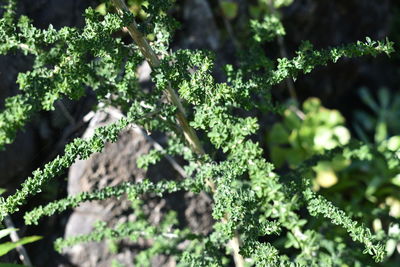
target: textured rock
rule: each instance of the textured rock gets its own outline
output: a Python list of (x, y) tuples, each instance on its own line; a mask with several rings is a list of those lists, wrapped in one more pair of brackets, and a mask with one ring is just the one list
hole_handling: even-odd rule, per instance
[(187, 46), (189, 48), (204, 48), (213, 50), (217, 50), (219, 46), (219, 31), (216, 25), (213, 14), (207, 1), (201, 0), (189, 0), (185, 1), (184, 8), (184, 18), (186, 23), (184, 24), (185, 30), (185, 37), (183, 46)]
[[(119, 139), (116, 143), (107, 144), (103, 152), (92, 155), (88, 160), (76, 162), (70, 169), (69, 173), (68, 192), (70, 196), (80, 192), (89, 191), (115, 185), (127, 181), (138, 181), (144, 178), (146, 171), (136, 168), (136, 158), (149, 150), (150, 145), (143, 136), (132, 130), (129, 130), (122, 133)], [(121, 220), (121, 216), (125, 216), (127, 221), (128, 216), (123, 214), (129, 212), (129, 202), (124, 198), (119, 199), (110, 199), (102, 201), (88, 202), (82, 204), (74, 210), (68, 221), (65, 231), (65, 237), (90, 233), (93, 225), (96, 221), (105, 221), (110, 225), (114, 225)], [(95, 243), (90, 243), (77, 245), (65, 251), (71, 262), (80, 266), (111, 266), (112, 260), (117, 259), (126, 266), (131, 266), (133, 256), (131, 252), (127, 250), (123, 250), (115, 256), (111, 255), (108, 251), (106, 242)], [(92, 128), (88, 128), (83, 137), (89, 137), (95, 128), (110, 123), (113, 119), (102, 113), (97, 113), (93, 119), (96, 121)]]
[[(117, 142), (112, 144), (107, 144), (103, 152), (94, 155), (88, 160), (76, 162), (70, 169), (69, 175), (68, 192), (71, 195), (118, 184), (125, 181), (139, 181), (146, 177), (154, 181), (162, 179), (174, 179), (177, 175), (167, 161), (162, 161), (147, 172), (136, 167), (136, 159), (142, 154), (147, 152), (151, 146), (144, 136), (134, 130), (129, 130), (122, 133)], [(174, 209), (181, 215), (180, 221), (182, 226), (191, 228), (194, 232), (206, 234), (210, 232), (213, 223), (210, 213), (211, 199), (205, 194), (196, 195), (189, 193), (179, 192), (167, 196), (163, 199), (156, 198), (149, 196), (144, 196), (145, 201), (143, 209), (148, 216), (151, 223), (155, 225), (159, 224), (167, 210)], [(119, 223), (134, 219), (130, 214), (130, 203), (124, 198), (84, 203), (74, 210), (70, 217), (66, 226), (65, 237), (69, 237), (90, 232), (94, 223), (99, 220), (104, 221), (111, 227)], [(97, 266), (110, 266), (113, 260), (117, 260), (125, 266), (132, 266), (133, 258), (140, 248), (151, 244), (151, 240), (139, 240), (134, 249), (129, 246), (120, 246), (119, 254), (113, 255), (108, 251), (107, 242), (81, 244), (65, 250), (65, 254), (73, 264), (84, 267)], [(160, 255), (152, 259), (151, 266), (175, 266), (175, 260), (167, 255)], [(94, 119), (95, 123), (86, 132), (84, 136), (89, 137), (94, 128), (113, 121), (106, 115), (98, 112)]]

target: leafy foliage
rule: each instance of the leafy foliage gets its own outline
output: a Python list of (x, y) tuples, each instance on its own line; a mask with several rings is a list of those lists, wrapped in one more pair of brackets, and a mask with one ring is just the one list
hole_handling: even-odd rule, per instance
[[(0, 256), (2, 256), (6, 254), (19, 246), (30, 243), (34, 242), (41, 239), (43, 237), (39, 236), (28, 236), (30, 237), (25, 237), (21, 239), (16, 242), (4, 242), (0, 244)], [(19, 229), (15, 229), (7, 228), (8, 229), (4, 229), (0, 230), (0, 239), (6, 237), (4, 236), (8, 236), (11, 232), (17, 231)]]
[[(376, 41), (369, 39), (338, 47), (319, 50), (314, 49), (310, 42), (305, 41), (292, 59), (281, 58), (274, 62), (263, 53), (262, 44), (286, 33), (278, 16), (269, 16), (249, 22), (253, 31), (249, 39), (247, 59), (236, 66), (225, 65), (226, 82), (216, 82), (212, 74), (215, 58), (210, 52), (193, 50), (168, 51), (169, 43), (177, 23), (167, 15), (171, 4), (168, 0), (145, 1), (139, 5), (141, 19), (138, 25), (122, 0), (113, 0), (117, 13), (103, 5), (100, 13), (90, 8), (85, 13), (85, 26), (81, 29), (66, 27), (57, 30), (50, 26), (47, 30), (36, 29), (26, 16), (16, 17), (15, 1), (9, 1), (4, 7), (5, 12), (0, 20), (0, 55), (19, 50), (35, 59), (32, 70), (17, 76), (21, 94), (7, 99), (4, 110), (0, 113), (0, 148), (12, 142), (16, 133), (39, 110), (52, 110), (55, 100), (65, 97), (77, 99), (85, 95), (85, 87), (95, 91), (99, 104), (119, 107), (126, 116), (112, 124), (97, 129), (94, 135), (88, 139), (77, 138), (65, 147), (65, 153), (34, 172), (12, 196), (0, 199), (0, 220), (7, 214), (15, 213), (32, 195), (40, 193), (45, 183), (62, 173), (78, 159), (87, 159), (94, 153), (102, 151), (106, 142), (115, 142), (123, 129), (134, 123), (148, 130), (158, 130), (169, 134), (169, 142), (164, 150), (153, 151), (138, 161), (142, 168), (158, 162), (162, 156), (182, 156), (186, 161), (186, 176), (182, 181), (166, 180), (155, 183), (146, 180), (138, 184), (127, 183), (83, 193), (50, 203), (25, 214), (25, 224), (37, 224), (40, 218), (75, 207), (85, 201), (101, 200), (126, 194), (131, 201), (136, 220), (113, 226), (98, 221), (91, 234), (56, 241), (56, 250), (83, 242), (129, 238), (134, 241), (141, 237), (153, 240), (153, 246), (141, 252), (135, 260), (139, 266), (149, 266), (150, 258), (159, 253), (174, 255), (181, 266), (222, 266), (234, 261), (237, 266), (251, 265), (258, 266), (333, 266), (369, 262), (362, 253), (371, 255), (375, 261), (380, 262), (387, 256), (383, 240), (399, 241), (397, 236), (381, 230), (377, 235), (351, 216), (351, 210), (342, 210), (314, 189), (310, 172), (318, 164), (333, 161), (341, 152), (343, 160), (370, 161), (377, 153), (390, 162), (390, 169), (398, 173), (398, 139), (389, 139), (387, 149), (350, 142), (350, 135), (339, 112), (324, 109), (318, 99), (309, 99), (303, 105), (304, 119), (290, 108), (283, 112), (284, 121), (274, 125), (269, 135), (274, 164), (267, 161), (263, 148), (253, 137), (261, 129), (258, 118), (249, 114), (258, 110), (280, 113), (284, 109), (281, 103), (273, 103), (270, 90), (287, 78), (294, 78), (340, 59), (393, 53), (393, 43), (388, 40)], [(213, 198), (212, 215), (215, 220), (213, 232), (207, 236), (192, 233), (187, 229), (179, 229), (174, 212), (169, 213), (159, 227), (151, 225), (141, 209), (140, 195), (151, 193), (161, 196), (181, 190), (199, 193), (206, 190)], [(152, 77), (154, 88), (148, 92), (141, 89), (137, 82), (136, 69), (145, 58), (153, 68)], [(137, 44), (125, 44), (117, 34), (125, 26)], [(276, 149), (288, 142), (290, 146), (282, 157)], [(281, 167), (285, 160), (290, 164), (284, 175), (275, 167)], [(204, 138), (198, 143), (196, 131), (204, 133)], [(287, 5), (291, 1), (276, 1), (275, 6)], [(339, 226), (341, 230), (329, 231), (329, 225)], [(183, 248), (177, 245), (186, 240), (190, 243)], [(357, 250), (353, 251), (352, 241), (357, 242)]]
[(344, 126), (344, 119), (340, 113), (335, 110), (329, 110), (321, 106), (320, 100), (315, 98), (307, 99), (303, 104), (303, 110), (294, 110), (292, 106), (284, 111), (284, 118), (282, 123), (275, 123), (268, 135), (268, 141), (271, 152), (271, 156), (273, 161), (277, 167), (281, 167), (285, 160), (291, 165), (295, 166), (309, 157), (314, 154), (323, 152), (341, 146), (348, 144), (350, 137), (350, 133)]

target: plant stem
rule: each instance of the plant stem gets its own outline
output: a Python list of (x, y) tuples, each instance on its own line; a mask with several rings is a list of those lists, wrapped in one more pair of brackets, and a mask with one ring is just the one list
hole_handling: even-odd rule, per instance
[[(289, 91), (290, 97), (293, 99), (297, 102), (298, 101), (295, 87), (293, 79), (291, 77), (287, 77), (285, 80)], [(277, 42), (280, 50), (280, 54), (282, 58), (288, 58), (288, 54), (286, 48), (283, 37), (280, 35), (278, 35), (277, 38)], [(271, 9), (271, 13), (277, 16), (279, 15), (274, 5), (275, 0), (270, 0), (268, 3), (269, 8)]]
[[(240, 44), (237, 40), (235, 36), (233, 31), (232, 26), (229, 20), (226, 16), (223, 15), (222, 18), (226, 29), (228, 34), (231, 39), (236, 50), (241, 50), (241, 46)], [(218, 0), (219, 7), (222, 11), (222, 6), (223, 2), (222, 0)]]
[[(187, 120), (184, 108), (177, 94), (170, 84), (164, 91), (170, 103), (177, 107), (178, 110), (176, 116), (177, 120), (183, 131), (186, 140), (191, 148), (197, 155), (201, 156), (205, 154), (204, 150), (196, 133), (192, 127), (189, 124)], [(132, 38), (152, 68), (156, 68), (160, 66), (161, 62), (154, 51), (138, 29), (137, 24), (134, 19), (126, 28)], [(228, 243), (232, 250), (236, 267), (244, 267), (244, 258), (239, 254), (240, 238), (237, 233)], [(121, 14), (124, 12), (130, 12), (124, 0), (112, 0), (117, 10)], [(206, 182), (211, 189), (214, 194), (216, 190), (216, 186), (209, 178)], [(227, 214), (222, 221), (226, 222), (228, 218)]]
[[(159, 151), (163, 151), (164, 149), (161, 145), (143, 130), (140, 126), (133, 124), (131, 128), (134, 131), (141, 134), (154, 148), (155, 149)], [(165, 158), (171, 165), (183, 178), (187, 178), (187, 175), (185, 171), (178, 163), (174, 158), (168, 155), (164, 155)], [(117, 109), (112, 107), (108, 107), (103, 111), (105, 112), (113, 117), (117, 119), (125, 118), (126, 116), (121, 112)]]
[[(33, 266), (28, 254), (23, 245), (19, 245), (21, 246), (16, 247), (17, 252), (19, 253), (19, 257), (25, 266)], [(13, 222), (10, 216), (8, 215), (4, 217), (4, 222), (7, 228), (9, 228), (14, 229), (15, 227)], [(17, 232), (11, 232), (10, 235), (11, 240), (16, 243), (17, 242), (20, 240), (19, 236)]]
[[(174, 89), (169, 85), (164, 91), (168, 99), (172, 104), (178, 108), (178, 111), (176, 115), (178, 122), (182, 129), (184, 134), (185, 138), (194, 152), (199, 155), (204, 155), (205, 153), (202, 147), (198, 137), (193, 129), (189, 124), (186, 118), (184, 107), (180, 101), (178, 96)], [(133, 19), (132, 23), (127, 26), (127, 29), (132, 38), (137, 45), (141, 52), (148, 62), (152, 68), (158, 68), (161, 64), (161, 62), (154, 51), (150, 46), (147, 41), (138, 29), (136, 22)], [(129, 12), (129, 10), (124, 1), (125, 0), (112, 0), (119, 13)]]

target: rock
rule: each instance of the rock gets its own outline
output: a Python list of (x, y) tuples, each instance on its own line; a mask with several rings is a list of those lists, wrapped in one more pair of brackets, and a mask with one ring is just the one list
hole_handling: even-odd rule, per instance
[(203, 0), (189, 0), (185, 1), (184, 8), (185, 31), (185, 44), (182, 45), (189, 48), (204, 48), (213, 50), (217, 50), (219, 46), (219, 31), (216, 25), (213, 14), (209, 5), (207, 1)]
[[(91, 156), (88, 160), (76, 162), (70, 169), (69, 175), (68, 192), (70, 196), (85, 191), (91, 191), (108, 186), (116, 185), (122, 182), (130, 181), (137, 182), (146, 177), (154, 181), (158, 181), (162, 179), (175, 179), (179, 177), (167, 161), (162, 161), (147, 172), (137, 167), (136, 161), (139, 156), (149, 151), (151, 145), (147, 139), (137, 131), (131, 129), (122, 133), (116, 143), (107, 144), (102, 152)], [(211, 216), (210, 198), (204, 194), (196, 195), (190, 193), (180, 192), (168, 195), (162, 199), (145, 195), (143, 209), (152, 224), (158, 225), (167, 211), (173, 209), (179, 213), (182, 227), (190, 227), (194, 232), (206, 234), (211, 231), (213, 222)], [(90, 233), (95, 222), (100, 220), (106, 222), (110, 227), (132, 219), (129, 201), (125, 198), (124, 198), (84, 203), (74, 210), (70, 217), (66, 226), (65, 237), (69, 237), (77, 235)], [(125, 266), (133, 266), (133, 259), (140, 249), (151, 244), (151, 240), (139, 240), (134, 249), (130, 246), (121, 245), (117, 254), (113, 255), (108, 249), (107, 242), (81, 244), (65, 250), (64, 254), (68, 257), (71, 263), (84, 267), (97, 266), (111, 266), (112, 261), (116, 260)], [(103, 113), (96, 113), (92, 127), (88, 128), (83, 137), (88, 137), (95, 127), (109, 123), (114, 120)], [(152, 266), (176, 266), (174, 258), (167, 255), (161, 255), (152, 258)], [(125, 239), (124, 243), (129, 244)]]
[[(68, 185), (68, 195), (74, 195), (80, 192), (91, 191), (129, 181), (139, 181), (145, 177), (146, 172), (136, 167), (136, 160), (141, 154), (145, 153), (149, 150), (150, 145), (143, 136), (132, 130), (128, 130), (121, 133), (119, 140), (115, 143), (110, 143), (106, 145), (103, 152), (92, 155), (88, 160), (80, 160), (70, 167)], [(125, 197), (120, 199), (111, 199), (100, 201), (82, 203), (79, 207), (74, 210), (67, 223), (65, 231), (65, 237), (90, 233), (95, 222), (98, 221), (104, 221), (111, 225), (115, 225), (125, 213), (129, 212), (130, 206)], [(95, 243), (95, 241), (87, 244), (81, 244), (65, 250), (65, 254), (69, 257), (71, 262), (80, 266), (111, 266), (112, 260), (117, 259), (126, 266), (132, 266), (133, 254), (125, 249), (116, 255), (112, 255), (108, 251), (106, 242)], [(85, 131), (84, 137), (88, 137), (93, 133), (93, 129), (113, 121), (113, 119), (103, 113), (97, 113), (93, 119), (97, 122)]]

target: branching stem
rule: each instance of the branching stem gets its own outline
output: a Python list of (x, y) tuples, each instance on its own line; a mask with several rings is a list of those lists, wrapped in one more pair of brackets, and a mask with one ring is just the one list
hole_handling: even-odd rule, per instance
[[(185, 110), (177, 94), (170, 84), (164, 91), (170, 103), (177, 107), (178, 111), (176, 115), (178, 122), (182, 129), (185, 137), (191, 148), (196, 154), (200, 155), (204, 155), (205, 153), (199, 140), (199, 139), (194, 130), (189, 124), (186, 118)], [(152, 68), (158, 68), (161, 64), (161, 62), (156, 54), (147, 41), (138, 29), (137, 23), (133, 20), (126, 28), (132, 38), (137, 45), (142, 54), (146, 59)], [(112, 0), (119, 13), (129, 12), (129, 10), (124, 1), (125, 0)]]
[[(184, 108), (177, 94), (170, 84), (164, 91), (170, 103), (177, 107), (178, 110), (176, 116), (178, 122), (184, 134), (186, 140), (191, 148), (197, 155), (201, 156), (205, 154), (204, 150), (196, 133), (193, 128), (189, 125)], [(133, 20), (126, 28), (130, 35), (149, 64), (153, 68), (158, 68), (161, 64), (161, 62), (156, 54), (139, 30), (136, 22)], [(244, 260), (239, 251), (240, 239), (237, 233), (228, 244), (232, 250), (236, 267), (244, 267)], [(112, 0), (118, 12), (122, 15), (125, 12), (130, 12), (124, 0)], [(209, 179), (207, 183), (213, 193), (216, 191), (216, 185)], [(223, 221), (228, 221), (228, 216), (226, 215), (223, 219)]]
[[(294, 82), (292, 77), (288, 77), (284, 80), (286, 80), (286, 84), (288, 88), (290, 96), (293, 99), (297, 102), (298, 100), (295, 87)], [(284, 41), (284, 38), (280, 35), (277, 36), (277, 41), (279, 48), (280, 52), (280, 56), (283, 58), (288, 58), (288, 55)], [(278, 12), (277, 11), (274, 4), (275, 0), (270, 0), (268, 3), (272, 13), (273, 14), (277, 15)]]

